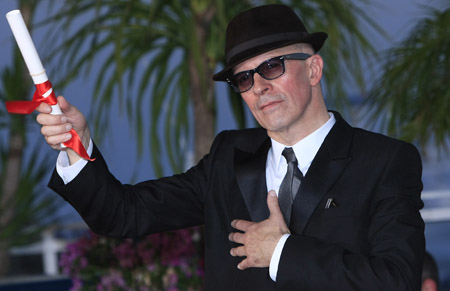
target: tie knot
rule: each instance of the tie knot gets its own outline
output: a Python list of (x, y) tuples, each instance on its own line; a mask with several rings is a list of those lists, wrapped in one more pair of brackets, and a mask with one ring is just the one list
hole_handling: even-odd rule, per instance
[(292, 148), (287, 148), (287, 147), (283, 150), (282, 155), (286, 158), (288, 165), (289, 163), (293, 163), (297, 164), (297, 160), (294, 152)]

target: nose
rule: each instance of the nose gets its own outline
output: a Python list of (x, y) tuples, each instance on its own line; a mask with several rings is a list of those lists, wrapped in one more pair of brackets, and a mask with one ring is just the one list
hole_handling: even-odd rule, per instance
[(270, 91), (272, 88), (272, 84), (271, 86), (270, 80), (267, 80), (263, 78), (257, 73), (255, 73), (253, 77), (254, 79), (254, 84), (252, 89), (255, 95), (263, 95)]

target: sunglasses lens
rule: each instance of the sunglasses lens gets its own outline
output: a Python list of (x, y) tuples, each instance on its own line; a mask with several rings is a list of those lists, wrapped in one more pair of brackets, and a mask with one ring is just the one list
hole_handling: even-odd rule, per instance
[(238, 92), (242, 92), (246, 91), (252, 87), (253, 83), (253, 76), (250, 71), (245, 71), (237, 74), (233, 76), (232, 85), (233, 83), (234, 88), (238, 90)]
[(262, 77), (267, 80), (272, 80), (277, 78), (281, 76), (285, 71), (284, 62), (282, 57), (277, 57), (268, 60), (261, 64), (254, 70), (244, 71), (234, 75), (229, 81), (233, 89), (238, 93), (242, 93), (248, 91), (253, 85), (254, 81), (253, 76), (256, 71)]
[(284, 64), (282, 59), (278, 57), (279, 58), (274, 58), (267, 61), (260, 65), (258, 69), (259, 69), (260, 74), (266, 79), (271, 80), (280, 77), (284, 72)]

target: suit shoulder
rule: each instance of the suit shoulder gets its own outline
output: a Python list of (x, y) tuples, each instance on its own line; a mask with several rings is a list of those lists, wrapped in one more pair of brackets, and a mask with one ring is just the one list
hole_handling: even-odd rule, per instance
[(395, 151), (401, 149), (418, 152), (417, 148), (412, 144), (408, 142), (404, 141), (379, 133), (374, 132), (359, 128), (354, 128), (354, 145), (358, 146), (359, 145), (367, 149), (371, 148), (377, 151)]
[(241, 145), (246, 144), (253, 141), (263, 140), (267, 138), (267, 131), (263, 128), (246, 128), (248, 129), (226, 130), (221, 132), (217, 135), (216, 139), (220, 139), (229, 143), (236, 145)]

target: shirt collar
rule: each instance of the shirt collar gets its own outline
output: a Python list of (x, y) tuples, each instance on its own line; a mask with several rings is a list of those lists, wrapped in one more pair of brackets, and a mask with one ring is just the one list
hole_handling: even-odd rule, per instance
[[(292, 146), (298, 161), (299, 167), (302, 172), (305, 175), (311, 163), (326, 137), (336, 121), (333, 113), (329, 112), (330, 119), (315, 131)], [(271, 138), (272, 147), (269, 154), (269, 159), (272, 159), (273, 164), (278, 171), (281, 166), (286, 164), (286, 159), (282, 156), (282, 152), (286, 146), (282, 144)]]

